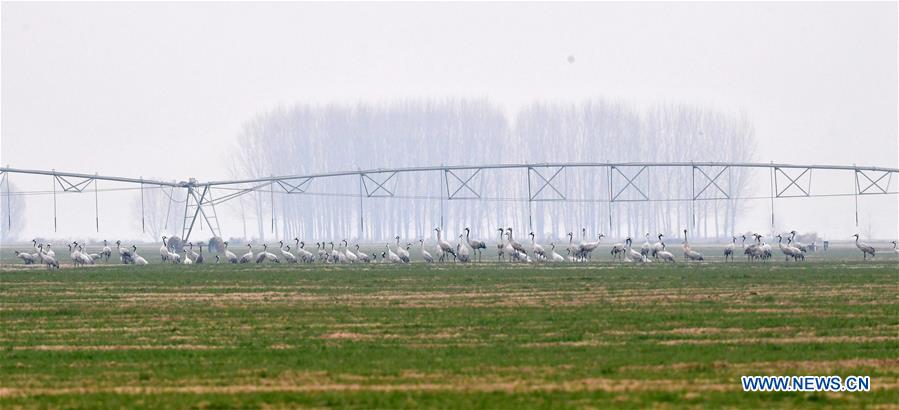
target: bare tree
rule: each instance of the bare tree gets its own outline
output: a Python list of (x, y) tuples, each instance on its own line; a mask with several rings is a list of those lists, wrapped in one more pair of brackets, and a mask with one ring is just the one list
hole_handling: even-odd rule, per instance
[[(682, 104), (660, 104), (642, 112), (616, 101), (592, 100), (577, 104), (534, 103), (519, 111), (512, 127), (499, 108), (486, 100), (407, 100), (378, 105), (371, 104), (279, 107), (261, 114), (243, 125), (231, 173), (236, 177), (302, 174), (340, 170), (448, 164), (454, 165), (521, 162), (749, 161), (755, 144), (752, 126), (747, 119)], [(470, 174), (436, 172), (412, 177), (381, 174), (307, 181), (288, 181), (299, 188), (272, 183), (242, 198), (242, 212), (254, 220), (257, 238), (310, 238), (383, 240), (398, 235), (405, 238), (431, 236), (433, 226), (446, 224), (444, 232), (451, 240), (463, 226), (470, 226), (483, 237), (491, 236), (497, 226), (532, 226), (533, 230), (557, 237), (587, 226), (592, 235), (606, 228), (614, 235), (638, 235), (650, 231), (676, 232), (693, 224), (698, 236), (721, 236), (733, 231), (740, 203), (732, 200), (692, 201), (691, 169), (679, 167), (641, 175), (638, 181), (651, 199), (676, 198), (676, 202), (608, 202), (612, 192), (622, 188), (623, 179), (606, 169), (594, 168), (568, 171), (556, 182), (564, 184), (568, 197), (585, 199), (578, 203), (502, 201), (470, 201), (454, 195)], [(487, 171), (469, 181), (482, 196), (498, 198), (527, 198), (526, 170)], [(749, 186), (741, 171), (735, 170), (726, 175), (734, 197)], [(642, 198), (635, 190), (625, 190), (618, 199), (629, 200)]]
[(25, 207), (25, 199), (21, 194), (17, 194), (17, 186), (5, 179), (0, 186), (0, 191), (2, 195), (0, 202), (0, 241), (8, 243), (19, 239), (19, 235), (25, 226), (25, 219), (24, 215)]

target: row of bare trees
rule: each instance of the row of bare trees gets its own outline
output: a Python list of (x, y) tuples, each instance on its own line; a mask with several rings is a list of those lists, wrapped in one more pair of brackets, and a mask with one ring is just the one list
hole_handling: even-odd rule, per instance
[[(642, 111), (621, 103), (597, 100), (575, 104), (535, 103), (520, 110), (511, 122), (498, 106), (485, 99), (450, 99), (442, 100), (409, 100), (383, 104), (371, 104), (279, 107), (249, 120), (240, 133), (230, 171), (237, 178), (276, 175), (299, 175), (334, 171), (436, 165), (474, 165), (504, 163), (589, 162), (629, 162), (752, 161), (755, 141), (753, 127), (746, 118), (682, 104), (661, 104)], [(529, 226), (543, 238), (561, 238), (586, 226), (590, 235), (602, 232), (615, 237), (630, 235), (641, 238), (645, 232), (673, 234), (690, 227), (700, 237), (730, 236), (743, 203), (733, 200), (689, 201), (693, 194), (693, 170), (688, 167), (655, 168), (643, 171), (626, 190), (626, 178), (611, 169), (568, 167), (530, 203), (525, 199), (545, 182), (525, 169), (480, 171), (468, 182), (474, 192), (460, 185), (475, 171), (458, 171), (456, 176), (436, 171), (397, 175), (373, 173), (370, 179), (350, 176), (313, 180), (303, 186), (304, 194), (286, 195), (277, 183), (231, 202), (231, 210), (245, 218), (244, 235), (259, 239), (286, 238), (384, 240), (399, 235), (405, 239), (434, 236), (433, 227), (444, 226), (448, 235), (457, 235), (468, 225), (480, 238), (491, 238), (497, 227), (514, 226), (523, 240)], [(729, 168), (717, 182), (734, 197), (751, 191), (751, 182), (743, 170)], [(625, 167), (619, 171), (631, 179), (640, 169)], [(536, 168), (547, 180), (557, 169)], [(635, 202), (645, 195), (652, 199), (681, 199), (655, 202)], [(609, 203), (607, 198), (621, 191), (617, 202)], [(393, 198), (368, 197), (369, 192), (376, 195), (393, 194)], [(714, 188), (701, 197), (719, 194)], [(447, 193), (458, 195), (447, 201)]]

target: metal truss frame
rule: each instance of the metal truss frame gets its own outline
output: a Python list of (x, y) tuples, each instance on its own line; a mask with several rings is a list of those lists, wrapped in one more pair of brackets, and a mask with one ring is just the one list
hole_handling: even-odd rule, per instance
[[(399, 172), (397, 171), (385, 171), (383, 172), (366, 172), (360, 173), (361, 182), (367, 197), (394, 197), (398, 180), (395, 179)], [(388, 175), (379, 181), (371, 176), (373, 175), (384, 175)], [(389, 190), (387, 186), (391, 180), (394, 182), (394, 186)]]
[[(814, 197), (835, 194), (815, 194), (811, 188), (812, 173), (816, 170), (851, 171), (855, 177), (855, 188), (852, 193), (835, 195), (855, 195), (857, 204), (859, 195), (899, 194), (896, 190), (890, 190), (894, 174), (899, 173), (899, 168), (887, 168), (863, 166), (778, 164), (774, 163), (682, 162), (568, 162), (562, 163), (470, 165), (460, 166), (431, 166), (348, 171), (312, 174), (276, 176), (236, 180), (171, 182), (158, 180), (3, 167), (0, 171), (0, 185), (4, 182), (9, 186), (9, 176), (13, 173), (51, 176), (53, 180), (54, 222), (55, 227), (56, 192), (57, 184), (64, 192), (81, 193), (93, 183), (96, 197), (98, 180), (139, 185), (142, 192), (144, 185), (185, 189), (186, 193), (182, 237), (186, 242), (195, 230), (199, 218), (200, 226), (206, 225), (214, 235), (221, 236), (221, 231), (215, 206), (248, 193), (269, 189), (273, 197), (276, 191), (285, 194), (315, 194), (309, 190), (313, 180), (349, 176), (358, 177), (360, 205), (365, 197), (403, 198), (398, 193), (398, 175), (408, 173), (441, 172), (446, 191), (440, 196), (445, 200), (461, 199), (490, 200), (474, 184), (476, 177), (483, 176), (485, 171), (524, 169), (526, 177), (527, 198), (514, 199), (530, 203), (545, 201), (582, 201), (567, 195), (562, 185), (566, 178), (565, 170), (572, 168), (606, 170), (608, 178), (608, 198), (595, 201), (609, 202), (611, 222), (611, 204), (617, 202), (737, 200), (730, 185), (721, 180), (727, 171), (746, 168), (768, 170), (771, 175), (771, 210), (773, 219), (775, 198)], [(687, 198), (650, 198), (648, 174), (655, 168), (691, 168), (692, 194)], [(215, 198), (212, 194), (213, 187), (233, 191)], [(634, 199), (622, 198), (627, 193), (636, 194)]]
[[(888, 190), (891, 183), (894, 172), (886, 170), (868, 170), (856, 169), (855, 173), (857, 192), (860, 195), (883, 194), (889, 194)], [(860, 188), (863, 182), (859, 180), (859, 176), (863, 177), (867, 180), (865, 188)], [(876, 172), (881, 172), (881, 176), (872, 175)], [(888, 180), (883, 181), (884, 177)], [(867, 174), (869, 173), (873, 174), (870, 176)]]
[[(713, 170), (714, 167), (706, 166), (698, 166), (694, 165), (692, 168), (692, 193), (693, 200), (706, 199), (730, 199), (731, 195), (728, 189), (724, 189), (719, 185), (718, 180), (725, 172), (730, 170), (730, 166), (728, 165), (721, 166), (721, 168), (716, 174)], [(697, 172), (705, 178), (700, 182), (705, 184), (697, 191), (697, 183), (696, 182)], [(701, 197), (709, 188), (714, 186), (717, 191), (713, 191), (715, 195), (708, 197)], [(719, 192), (723, 197), (717, 196)], [(707, 168), (710, 172), (706, 172)], [(714, 176), (710, 176), (710, 174), (714, 174)]]
[[(480, 168), (475, 168), (473, 172), (467, 176), (464, 175), (460, 176), (455, 170), (446, 167), (443, 171), (444, 182), (446, 186), (447, 200), (460, 199), (481, 199), (481, 194), (469, 183), (473, 183), (474, 178), (480, 174), (482, 169)], [(454, 190), (451, 188), (450, 177), (451, 175), (457, 185)]]
[[(795, 168), (796, 171), (802, 170), (794, 177), (787, 173), (783, 167), (773, 166), (774, 182), (774, 190), (776, 198), (805, 197), (811, 196), (811, 189), (812, 167), (807, 167)], [(788, 183), (781, 190), (780, 183), (781, 178), (785, 178)], [(792, 187), (796, 188), (793, 192), (797, 190), (802, 193), (786, 194)], [(808, 181), (806, 185), (802, 185), (802, 179), (807, 173)]]
[[(649, 165), (610, 165), (609, 176), (609, 183), (610, 195), (614, 188), (614, 183), (616, 179), (616, 172), (619, 178), (624, 178), (625, 182), (624, 186), (615, 194), (610, 196), (610, 202), (621, 202), (644, 201), (650, 201), (649, 196), (642, 190), (638, 184), (638, 179), (642, 173), (648, 169)], [(637, 199), (618, 199), (622, 194), (628, 191), (628, 188), (633, 188), (631, 192), (635, 191), (643, 198)], [(629, 176), (620, 169), (623, 167), (640, 167), (633, 176)], [(644, 187), (647, 192), (649, 187)]]
[[(531, 166), (527, 168), (528, 172), (528, 193), (529, 201), (564, 201), (568, 199), (560, 187), (558, 187), (552, 182), (567, 168), (563, 166), (554, 167), (550, 166)], [(538, 169), (543, 169), (547, 171), (548, 178)], [(542, 197), (541, 195), (547, 187), (551, 189)], [(536, 190), (532, 192), (532, 185), (539, 185)], [(534, 177), (532, 183), (532, 174)]]

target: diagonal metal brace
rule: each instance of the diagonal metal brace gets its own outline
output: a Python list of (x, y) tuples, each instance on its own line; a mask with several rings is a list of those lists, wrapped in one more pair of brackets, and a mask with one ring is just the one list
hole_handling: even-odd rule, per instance
[(615, 201), (629, 187), (633, 187), (643, 198), (643, 200), (649, 200), (648, 196), (637, 186), (635, 182), (638, 177), (647, 169), (647, 166), (642, 166), (639, 171), (637, 171), (633, 177), (629, 177), (624, 173), (616, 166), (611, 166), (611, 170), (612, 169), (618, 172), (627, 182), (621, 189), (619, 192), (612, 197), (611, 201)]
[(276, 180), (275, 182), (288, 194), (295, 193), (305, 193), (308, 187), (309, 182), (314, 178), (308, 177), (303, 179), (300, 183), (296, 184), (292, 184), (285, 179)]
[(694, 181), (693, 192), (695, 193), (693, 197), (694, 200), (699, 199), (700, 197), (709, 187), (714, 186), (720, 192), (724, 195), (725, 199), (730, 199), (728, 192), (721, 187), (717, 182), (717, 180), (724, 172), (730, 168), (729, 166), (724, 166), (714, 177), (710, 177), (701, 167), (697, 166), (693, 166), (694, 175), (697, 170), (704, 176), (707, 181), (704, 187), (697, 193), (695, 189), (695, 176), (693, 180)]
[[(444, 169), (446, 186), (448, 195), (447, 199), (455, 199), (463, 188), (472, 193), (476, 198), (480, 199), (481, 195), (470, 186), (469, 184), (473, 179), (482, 170), (479, 168), (474, 171), (471, 175), (464, 179), (464, 180), (451, 169)], [(448, 175), (451, 175), (461, 184), (450, 194), (449, 180)]]
[[(191, 206), (195, 207), (190, 224), (183, 227), (182, 238), (183, 241), (188, 241), (193, 228), (197, 220), (198, 216), (202, 216), (207, 225), (214, 236), (220, 236), (220, 234), (210, 221), (203, 207), (204, 204), (212, 204), (211, 198), (211, 194), (209, 185), (204, 185), (199, 197), (193, 187), (188, 187), (188, 196), (185, 202), (185, 211), (187, 212)], [(196, 205), (190, 204), (192, 199)], [(207, 200), (207, 194), (209, 194), (209, 200)]]
[[(858, 188), (858, 194), (887, 194), (892, 177), (892, 172), (888, 171), (884, 171), (882, 175), (875, 179), (869, 177), (866, 171), (855, 169), (856, 177), (856, 185)], [(859, 175), (863, 176), (868, 181), (868, 185), (863, 190), (861, 187)], [(888, 176), (889, 176), (882, 186), (881, 181)], [(877, 193), (873, 188), (876, 188)], [(867, 191), (871, 190), (871, 192)]]
[(534, 193), (530, 195), (529, 201), (535, 201), (541, 193), (547, 187), (551, 188), (557, 194), (559, 198), (543, 199), (541, 200), (567, 200), (566, 196), (551, 182), (566, 168), (564, 166), (558, 168), (548, 179), (534, 167), (528, 167), (529, 172), (528, 176), (530, 184), (531, 172), (532, 172), (538, 176), (543, 181), (541, 186)]
[[(775, 187), (776, 197), (784, 197), (784, 193), (789, 189), (794, 186), (801, 191), (804, 195), (787, 195), (790, 196), (803, 196), (807, 197), (811, 195), (809, 194), (811, 183), (811, 168), (805, 168), (798, 176), (794, 178), (789, 175), (780, 167), (775, 167)], [(777, 174), (782, 175), (790, 181), (781, 191), (777, 186), (778, 182)], [(807, 172), (809, 175), (809, 189), (807, 190), (800, 185), (800, 180)]]
[[(390, 190), (385, 185), (394, 178), (399, 172), (394, 171), (386, 178), (380, 182), (372, 178), (369, 174), (365, 173), (359, 174), (368, 197), (394, 197), (394, 192)], [(366, 179), (375, 185), (373, 189), (369, 189), (369, 184)], [(378, 194), (379, 191), (383, 191), (385, 194)]]
[(82, 192), (86, 188), (88, 184), (94, 180), (93, 178), (87, 178), (75, 183), (70, 182), (69, 180), (62, 176), (54, 175), (56, 180), (65, 192)]

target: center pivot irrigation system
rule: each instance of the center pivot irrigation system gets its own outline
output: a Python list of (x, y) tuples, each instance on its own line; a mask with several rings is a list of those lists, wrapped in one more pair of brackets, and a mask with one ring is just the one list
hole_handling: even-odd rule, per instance
[[(10, 174), (46, 175), (53, 178), (54, 230), (56, 223), (56, 192), (59, 187), (64, 192), (84, 192), (93, 186), (97, 224), (99, 230), (99, 195), (96, 181), (109, 181), (139, 185), (143, 213), (143, 188), (148, 186), (170, 190), (170, 199), (175, 189), (186, 189), (182, 238), (187, 241), (198, 221), (208, 226), (214, 236), (222, 236), (215, 206), (251, 192), (262, 191), (294, 195), (315, 194), (308, 189), (316, 181), (328, 182), (338, 177), (356, 177), (359, 182), (359, 190), (360, 206), (363, 198), (405, 198), (396, 192), (398, 174), (440, 174), (442, 186), (440, 200), (514, 200), (528, 203), (529, 224), (532, 224), (531, 203), (540, 201), (605, 202), (609, 204), (609, 223), (611, 228), (611, 206), (616, 202), (689, 201), (752, 199), (770, 198), (772, 227), (774, 223), (774, 199), (779, 198), (845, 196), (855, 196), (855, 219), (858, 226), (858, 195), (894, 195), (899, 193), (891, 184), (899, 169), (866, 166), (808, 165), (764, 163), (692, 162), (628, 162), (624, 163), (560, 163), (406, 167), (295, 175), (201, 182), (194, 179), (177, 182), (30, 169), (0, 168), (0, 189), (5, 184), (4, 195), (16, 195), (20, 192), (10, 192)], [(685, 198), (650, 198), (647, 178), (638, 178), (655, 168), (675, 168), (690, 169), (692, 174), (692, 196)], [(608, 196), (602, 199), (570, 198), (560, 182), (562, 171), (570, 168), (594, 169), (598, 172), (604, 172), (608, 182)], [(491, 198), (484, 195), (470, 182), (479, 174), (497, 170), (521, 170), (521, 184), (527, 184), (527, 198)], [(722, 176), (735, 169), (767, 170), (770, 174), (770, 194), (764, 197), (737, 197)], [(814, 171), (838, 172), (849, 177), (854, 174), (854, 191), (839, 193), (812, 193), (812, 175)], [(11, 213), (7, 210), (7, 226), (11, 226)], [(214, 198), (213, 189), (226, 193)]]

